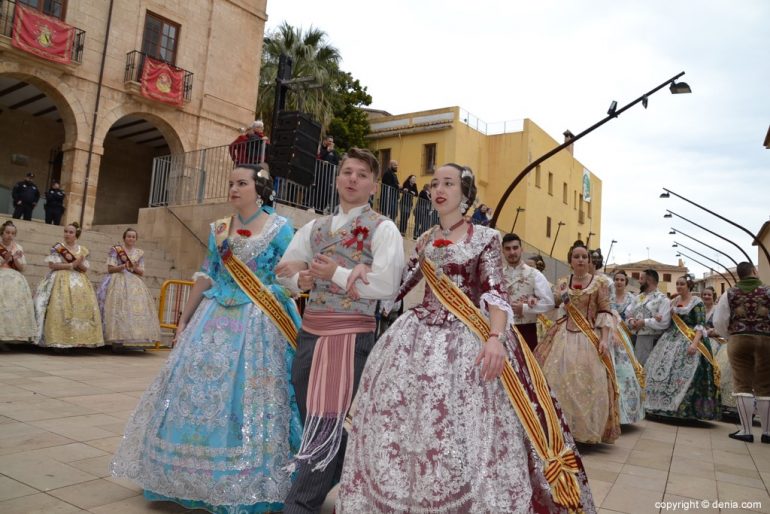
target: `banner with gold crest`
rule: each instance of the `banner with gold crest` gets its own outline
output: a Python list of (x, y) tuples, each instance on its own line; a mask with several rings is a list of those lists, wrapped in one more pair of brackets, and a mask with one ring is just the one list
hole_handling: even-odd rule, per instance
[(75, 28), (55, 18), (43, 14), (35, 10), (26, 7), (17, 2), (14, 14), (13, 32), (11, 40), (12, 46), (47, 60), (62, 64), (70, 64), (75, 35)]
[[(511, 365), (510, 361), (506, 359), (500, 379), (511, 404), (543, 464), (544, 475), (549, 484), (554, 501), (574, 511), (580, 508), (581, 493), (577, 478), (579, 470), (576, 454), (565, 444), (561, 425), (545, 377), (534, 356), (526, 344), (519, 344), (525, 360), (523, 364), (530, 375), (538, 404), (542, 410), (545, 420), (544, 428), (524, 386)], [(444, 274), (436, 274), (436, 266), (429, 258), (423, 258), (420, 263), (421, 269), (431, 290), (446, 308), (466, 325), (483, 343), (489, 338), (490, 326), (487, 319), (462, 290)], [(512, 329), (520, 341), (524, 340), (513, 324)]]
[(141, 92), (145, 97), (172, 105), (179, 106), (183, 106), (183, 91), (184, 71), (167, 63), (145, 55), (144, 59), (141, 80)]
[(225, 267), (235, 282), (240, 288), (273, 322), (288, 341), (292, 348), (296, 350), (298, 331), (297, 327), (282, 304), (275, 296), (261, 281), (246, 264), (237, 257), (229, 246), (227, 240), (232, 217), (226, 217), (215, 222), (215, 237), (218, 251)]

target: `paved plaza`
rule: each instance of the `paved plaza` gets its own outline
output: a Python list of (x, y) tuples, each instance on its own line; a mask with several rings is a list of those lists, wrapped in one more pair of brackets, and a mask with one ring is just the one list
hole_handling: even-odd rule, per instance
[[(13, 347), (0, 351), (0, 514), (58, 514), (90, 512), (96, 514), (163, 513), (187, 512), (173, 503), (146, 503), (135, 484), (109, 477), (108, 466), (127, 419), (147, 385), (165, 361), (168, 351), (129, 352), (115, 355), (108, 349), (55, 352), (31, 347)], [(599, 513), (720, 512), (719, 502), (723, 513), (770, 512), (770, 446), (758, 443), (759, 428), (755, 427), (756, 444), (747, 444), (729, 439), (726, 434), (736, 429), (731, 423), (704, 423), (686, 426), (647, 421), (625, 428), (616, 444), (581, 449)], [(671, 502), (671, 509), (660, 509), (657, 502)], [(700, 508), (705, 499), (710, 502), (708, 508)], [(331, 498), (325, 512), (331, 512)]]

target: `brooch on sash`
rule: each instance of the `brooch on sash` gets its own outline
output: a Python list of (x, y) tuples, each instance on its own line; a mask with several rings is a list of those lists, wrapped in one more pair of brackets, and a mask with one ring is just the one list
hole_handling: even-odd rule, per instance
[(361, 252), (364, 248), (364, 240), (368, 237), (369, 233), (369, 229), (366, 227), (356, 226), (351, 233), (351, 237), (342, 244), (346, 247), (350, 247), (355, 244), (357, 251)]

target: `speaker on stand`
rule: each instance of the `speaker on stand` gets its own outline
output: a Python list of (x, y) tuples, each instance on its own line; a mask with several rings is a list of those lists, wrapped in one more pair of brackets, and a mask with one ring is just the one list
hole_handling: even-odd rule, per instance
[(321, 126), (311, 118), (309, 114), (293, 111), (281, 111), (275, 124), (275, 131), (272, 135), (268, 158), (271, 174), (275, 177), (279, 177), (289, 180), (306, 187), (312, 186), (314, 182), (317, 151), (321, 133)]

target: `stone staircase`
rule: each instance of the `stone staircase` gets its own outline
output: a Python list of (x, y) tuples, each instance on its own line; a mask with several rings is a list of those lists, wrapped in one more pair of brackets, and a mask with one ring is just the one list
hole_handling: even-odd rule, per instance
[[(12, 220), (17, 227), (17, 241), (24, 248), (27, 264), (24, 273), (34, 294), (39, 283), (49, 270), (45, 258), (49, 255), (51, 246), (63, 238), (63, 226), (47, 225), (39, 221)], [(120, 242), (123, 232), (129, 225), (103, 225), (84, 230), (78, 242), (90, 250), (89, 258), (90, 268), (88, 275), (96, 290), (107, 272), (106, 263), (108, 252), (111, 246)], [(157, 304), (160, 296), (160, 287), (165, 280), (179, 277), (173, 261), (166, 253), (159, 244), (148, 240), (142, 240), (140, 232), (137, 246), (144, 250), (145, 270), (144, 280)], [(0, 223), (7, 218), (2, 217)]]

